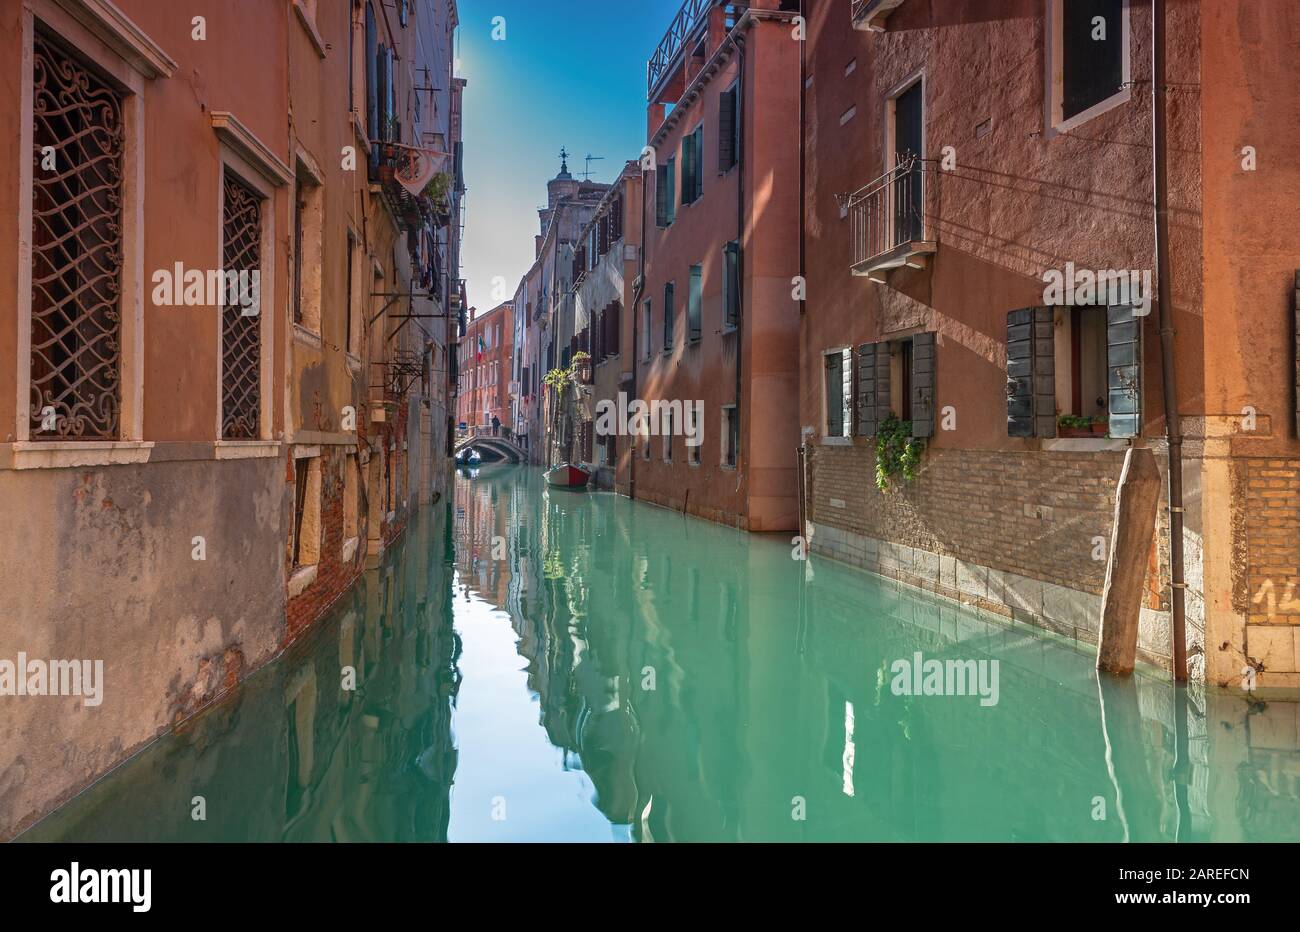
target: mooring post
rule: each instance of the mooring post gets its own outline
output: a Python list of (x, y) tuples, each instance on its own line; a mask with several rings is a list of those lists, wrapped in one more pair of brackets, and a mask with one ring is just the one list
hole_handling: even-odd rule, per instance
[(1153, 540), (1160, 492), (1160, 473), (1150, 448), (1131, 447), (1127, 453), (1119, 483), (1102, 602), (1102, 612), (1096, 669), (1118, 676), (1130, 676), (1134, 669), (1145, 574)]

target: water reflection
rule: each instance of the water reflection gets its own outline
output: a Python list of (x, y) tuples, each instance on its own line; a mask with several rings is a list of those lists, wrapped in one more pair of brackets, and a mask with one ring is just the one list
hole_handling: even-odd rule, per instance
[[(493, 465), (458, 477), (454, 510), (422, 523), (331, 619), (241, 691), (65, 807), (28, 837), (85, 839), (330, 840), (596, 839), (669, 840), (1300, 840), (1300, 737), (1296, 703), (1176, 690), (1156, 677), (1097, 681), (1089, 651), (978, 619), (965, 611), (828, 561), (794, 562), (787, 541), (746, 535), (612, 496), (547, 490), (536, 470)], [(890, 689), (890, 665), (919, 651), (928, 658), (1000, 661), (1000, 702), (986, 709), (976, 697), (898, 696)], [(207, 822), (190, 820), (193, 796), (206, 796)], [(340, 689), (340, 670), (356, 667), (358, 690)]]

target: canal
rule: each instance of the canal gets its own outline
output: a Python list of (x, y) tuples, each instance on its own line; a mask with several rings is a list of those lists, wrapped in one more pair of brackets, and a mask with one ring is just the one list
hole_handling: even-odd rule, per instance
[[(788, 537), (753, 536), (614, 496), (546, 490), (538, 470), (493, 465), (456, 479), (455, 503), (429, 509), (333, 614), (225, 700), (162, 739), (29, 831), (23, 840), (335, 841), (1040, 840), (1300, 840), (1300, 747), (1296, 703), (1175, 689), (1155, 674), (1099, 683), (1091, 650), (1000, 622), (825, 559), (795, 560)], [(972, 673), (965, 687), (947, 675), (931, 690), (928, 661)], [(925, 672), (908, 688), (902, 670)]]

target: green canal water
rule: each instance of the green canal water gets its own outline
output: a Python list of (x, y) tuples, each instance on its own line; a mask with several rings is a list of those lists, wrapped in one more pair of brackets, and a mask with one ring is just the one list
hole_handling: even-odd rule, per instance
[[(958, 607), (825, 559), (796, 562), (787, 536), (752, 536), (610, 495), (547, 491), (537, 470), (500, 466), (457, 477), (455, 501), (429, 510), (329, 618), (225, 701), (158, 742), (32, 829), (24, 840), (417, 841), (1300, 840), (1300, 756), (1296, 703), (1178, 690), (1151, 674), (1124, 684), (1097, 680), (1092, 653), (1023, 627), (992, 623)], [(968, 661), (997, 678), (997, 694), (913, 695), (896, 688), (895, 663), (909, 664), (921, 660)], [(342, 688), (347, 667), (356, 669), (356, 689)]]

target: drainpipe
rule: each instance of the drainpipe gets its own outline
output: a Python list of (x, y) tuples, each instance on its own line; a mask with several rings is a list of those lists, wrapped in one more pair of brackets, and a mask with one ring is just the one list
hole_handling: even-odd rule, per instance
[[(641, 300), (645, 285), (646, 256), (646, 209), (647, 173), (642, 167), (641, 178), (641, 196), (639, 262), (639, 273), (633, 297), (631, 310), (633, 321), (632, 331), (633, 345), (631, 349), (632, 363), (631, 400), (637, 399), (637, 370), (639, 358), (639, 315)], [(637, 452), (634, 444), (629, 451), (630, 466), (629, 479), (629, 499), (636, 500), (636, 474)]]
[[(807, 65), (806, 54), (807, 42), (806, 37), (800, 43), (799, 121), (800, 125), (799, 168), (800, 224), (799, 233), (799, 274), (801, 282), (806, 289), (806, 231), (807, 227), (806, 192), (806, 105)], [(807, 439), (800, 428), (800, 443), (797, 449), (798, 463), (797, 475), (798, 485), (798, 533), (806, 548), (807, 539), (806, 519)], [(800, 0), (799, 15), (806, 28), (806, 17), (803, 0)], [(801, 319), (806, 311), (806, 292), (805, 300), (801, 300), (799, 306)], [(799, 349), (803, 350), (802, 336)]]
[[(746, 64), (745, 36), (737, 30), (734, 39), (738, 51), (737, 108), (737, 131), (738, 168), (737, 179), (738, 188), (737, 205), (737, 285), (739, 313), (736, 320), (735, 413), (738, 437), (740, 437), (742, 390), (743, 335), (742, 329), (746, 313), (744, 291), (745, 173), (747, 168), (744, 141), (746, 96), (745, 92)], [(735, 453), (738, 480), (741, 472), (741, 452), (739, 443)]]
[(1166, 37), (1165, 0), (1153, 0), (1153, 70), (1155, 226), (1158, 291), (1158, 307), (1165, 415), (1168, 447), (1168, 492), (1170, 516), (1169, 534), (1174, 677), (1177, 682), (1187, 682), (1185, 627), (1185, 596), (1183, 534), (1184, 517), (1182, 483), (1182, 437), (1178, 407), (1168, 234), (1167, 117)]

